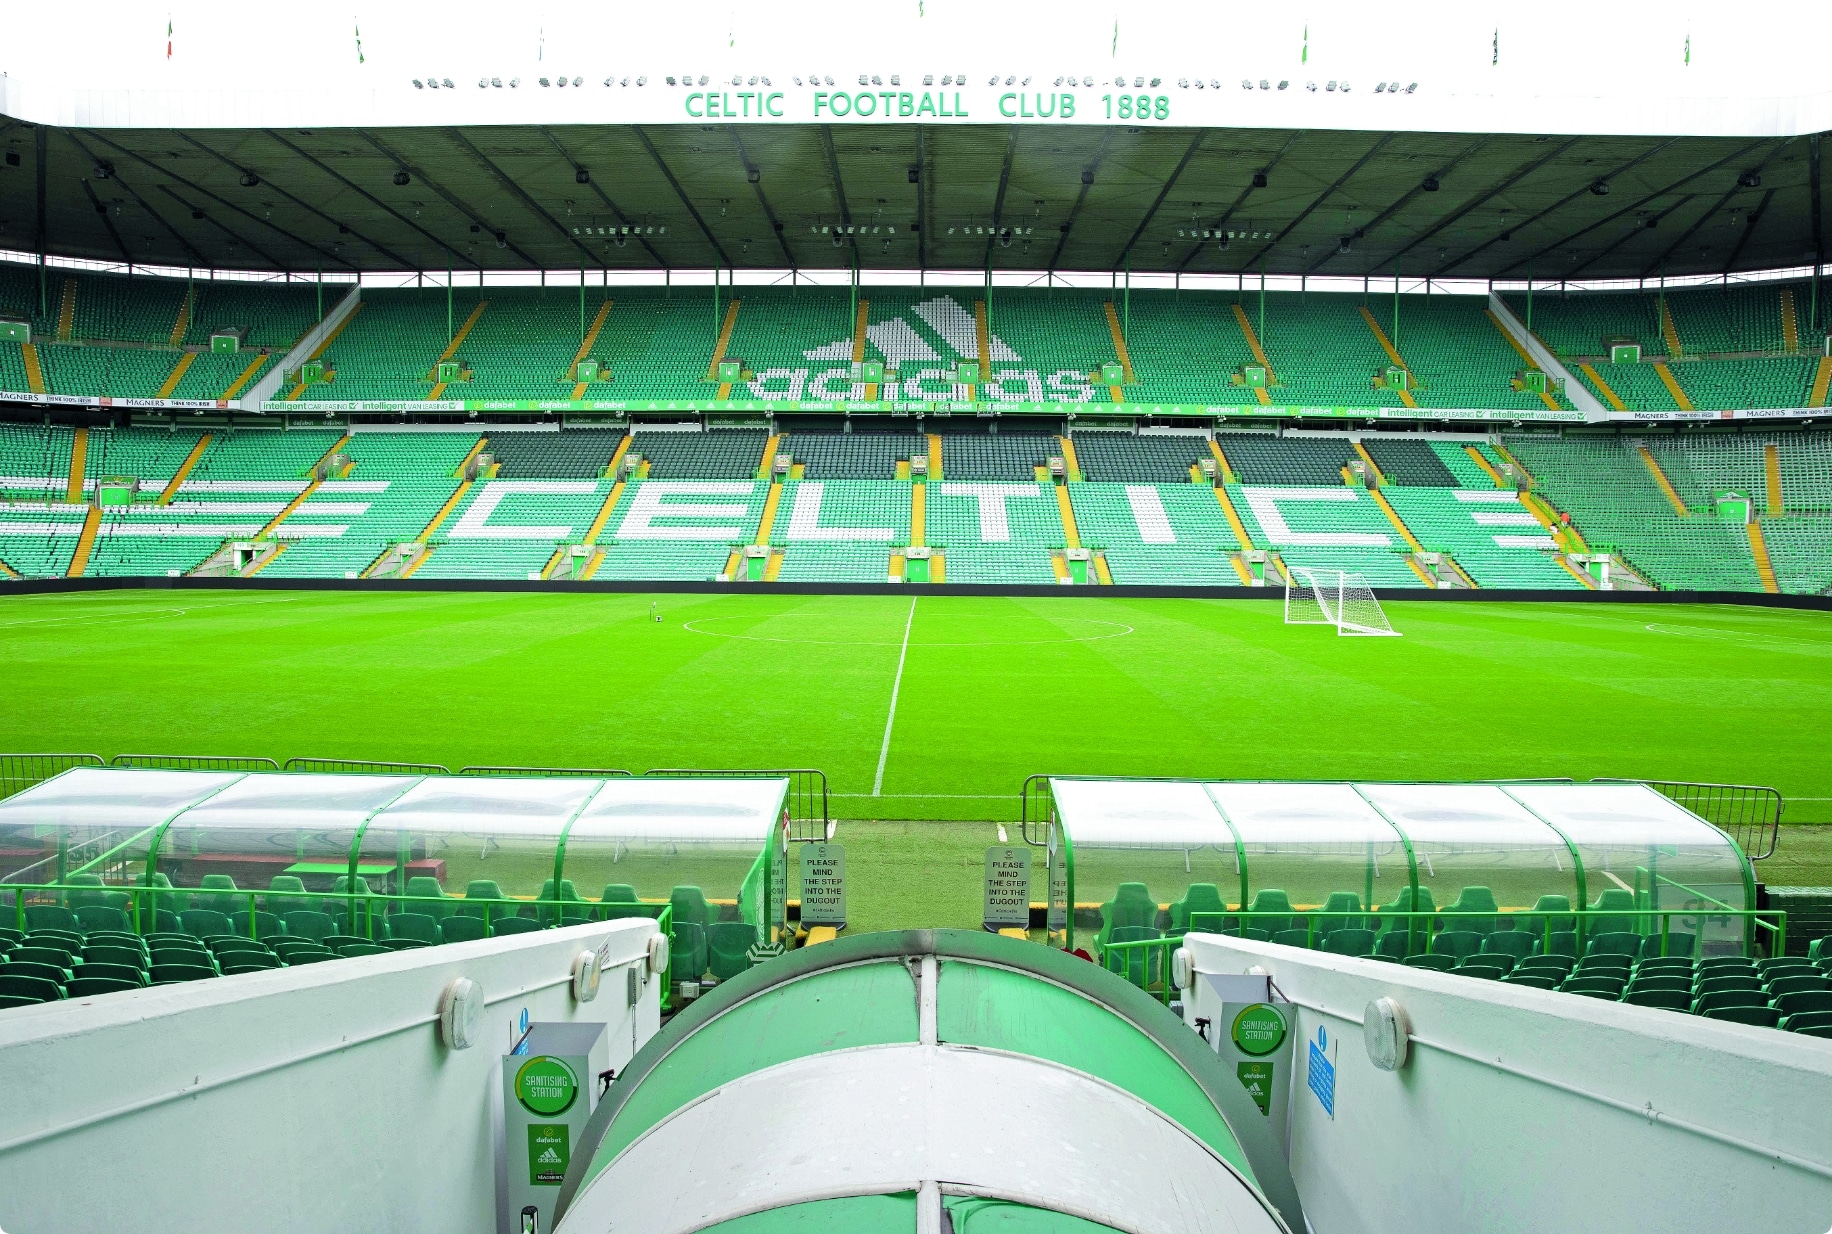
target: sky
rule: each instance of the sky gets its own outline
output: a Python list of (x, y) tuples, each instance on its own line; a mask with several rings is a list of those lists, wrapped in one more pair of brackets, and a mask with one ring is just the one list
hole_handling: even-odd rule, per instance
[(776, 0), (595, 4), (454, 0), (309, 6), (235, 6), (184, 0), (163, 7), (143, 0), (93, 0), (83, 5), (15, 5), (7, 18), (0, 71), (36, 84), (133, 89), (398, 87), (414, 76), (468, 78), (566, 72), (596, 81), (608, 73), (822, 73), (840, 80), (860, 72), (1068, 74), (1132, 73), (1215, 76), (1280, 74), (1421, 80), (1435, 90), (1513, 95), (1765, 96), (1826, 89), (1821, 58), (1832, 39), (1832, 5), (1789, 0), (1761, 7), (1759, 21), (1739, 5), (1678, 2), (1649, 6), (1556, 0), (1534, 3), (1239, 3), (1115, 0), (898, 0), (862, 5)]

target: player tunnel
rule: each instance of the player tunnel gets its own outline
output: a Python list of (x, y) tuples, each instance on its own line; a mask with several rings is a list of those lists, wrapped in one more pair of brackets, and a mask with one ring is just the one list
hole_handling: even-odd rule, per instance
[(581, 1137), (558, 1202), (560, 1234), (777, 1231), (1088, 1234), (1103, 1230), (1286, 1231), (1306, 1228), (1289, 1171), (1260, 1111), (1212, 1050), (1166, 1009), (1127, 982), (1075, 956), (991, 934), (938, 930), (863, 935), (800, 951), (723, 983), (680, 1014), (639, 1052), (603, 1100)]

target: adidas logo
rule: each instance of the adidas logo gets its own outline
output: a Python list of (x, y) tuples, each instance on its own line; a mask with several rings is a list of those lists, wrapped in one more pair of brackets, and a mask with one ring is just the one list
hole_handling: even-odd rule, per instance
[(537, 1159), (537, 1164), (558, 1164), (561, 1159), (556, 1151), (550, 1147), (540, 1154)]
[[(953, 379), (959, 360), (978, 360), (980, 350), (973, 313), (951, 296), (938, 296), (913, 306), (914, 323), (901, 315), (867, 325), (867, 342), (900, 377), (885, 397), (915, 401), (953, 400), (965, 394)], [(864, 399), (864, 385), (853, 381), (850, 367), (854, 343), (850, 335), (803, 351), (803, 357), (813, 364), (834, 364), (825, 369), (776, 367), (759, 370), (749, 387), (756, 399), (844, 401)], [(1087, 402), (1094, 392), (1087, 374), (1070, 368), (1046, 374), (1022, 366), (1022, 357), (997, 334), (988, 334), (987, 350), (993, 379), (976, 386), (976, 397), (1005, 402)]]

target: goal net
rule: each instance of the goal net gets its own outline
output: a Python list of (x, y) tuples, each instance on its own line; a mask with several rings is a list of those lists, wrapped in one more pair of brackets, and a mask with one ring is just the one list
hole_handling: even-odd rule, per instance
[(1341, 636), (1399, 636), (1399, 632), (1393, 629), (1371, 587), (1360, 573), (1298, 567), (1291, 567), (1285, 594), (1285, 624), (1331, 624)]

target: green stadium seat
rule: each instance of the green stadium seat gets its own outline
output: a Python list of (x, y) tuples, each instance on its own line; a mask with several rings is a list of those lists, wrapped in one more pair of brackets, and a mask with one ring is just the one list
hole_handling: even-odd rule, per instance
[(238, 890), (233, 877), (225, 874), (205, 874), (200, 881), (201, 892), (191, 895), (190, 907), (200, 909), (208, 909), (227, 914), (247, 907), (248, 902), (245, 897), (225, 893)]
[(1497, 957), (1488, 957), (1472, 956), (1457, 964), (1452, 971), (1458, 974), (1495, 980), (1499, 980), (1511, 971), (1511, 964), (1496, 963)]
[(1685, 1012), (1690, 1009), (1691, 999), (1690, 991), (1653, 988), (1631, 988), (1624, 993), (1621, 1001), (1630, 1005)]
[[(1408, 886), (1400, 889), (1394, 900), (1388, 904), (1380, 906), (1379, 913), (1436, 913), (1436, 907), (1431, 890), (1427, 887), (1418, 887), (1415, 900), (1413, 887)], [(1421, 938), (1429, 933), (1432, 926), (1428, 920), (1393, 918), (1382, 919), (1377, 913), (1376, 919), (1377, 927), (1384, 933), (1395, 930), (1418, 933)], [(1412, 928), (1408, 931), (1409, 920)]]
[(1134, 927), (1156, 929), (1158, 906), (1144, 883), (1126, 882), (1118, 885), (1114, 899), (1101, 906), (1102, 925), (1095, 939), (1096, 948), (1103, 948), (1111, 941), (1113, 930)]
[(1791, 975), (1819, 973), (1820, 969), (1816, 964), (1806, 958), (1789, 956), (1759, 959), (1755, 963), (1755, 967), (1765, 978), (1784, 974)]
[(217, 969), (213, 966), (202, 964), (162, 963), (156, 961), (150, 970), (151, 984), (156, 985), (213, 978), (219, 975)]
[(321, 950), (307, 950), (289, 953), (283, 957), (283, 962), (289, 967), (304, 964), (318, 963), (338, 958), (337, 953)]
[(1532, 955), (1539, 939), (1531, 933), (1521, 930), (1498, 930), (1485, 934), (1480, 951), (1485, 954), (1506, 955), (1518, 961)]
[(101, 976), (89, 977), (85, 976), (73, 979), (65, 985), (66, 996), (73, 999), (98, 996), (104, 994), (124, 992), (143, 987), (146, 983), (142, 981)]
[[(423, 875), (410, 877), (407, 883), (406, 894), (411, 897), (419, 897), (422, 901), (412, 905), (411, 911), (443, 921), (457, 909), (437, 878)], [(426, 900), (437, 900), (439, 903), (427, 903)]]
[[(1697, 942), (1696, 935), (1690, 932), (1670, 931), (1664, 938), (1658, 934), (1651, 934), (1643, 937), (1638, 955), (1645, 959), (1665, 956), (1690, 958), (1695, 954)], [(1662, 951), (1663, 943), (1666, 949)]]
[(676, 919), (672, 927), (670, 968), (672, 979), (678, 981), (698, 981), (707, 969), (708, 955), (705, 928), (698, 923)]
[(84, 949), (83, 962), (86, 965), (93, 963), (130, 965), (143, 970), (147, 965), (148, 961), (147, 953), (139, 948), (134, 948), (92, 944)]
[(211, 909), (192, 908), (179, 913), (181, 928), (186, 932), (201, 938), (233, 934), (233, 929), (229, 917), (224, 913)]
[(515, 917), (504, 917), (493, 922), (491, 926), (492, 935), (496, 937), (540, 931), (542, 927), (539, 922), (531, 918)]
[[(1274, 888), (1263, 888), (1256, 892), (1248, 911), (1255, 913), (1271, 913), (1290, 914), (1294, 909), (1285, 890)], [(1280, 931), (1304, 927), (1303, 919), (1290, 916), (1245, 917), (1247, 923), (1276, 935)], [(1128, 884), (1122, 886), (1138, 886), (1142, 888), (1143, 884)]]
[(1768, 996), (1760, 989), (1717, 989), (1719, 990), (1697, 992), (1692, 1005), (1692, 1014), (1706, 1014), (1713, 1009), (1734, 1006), (1757, 1006), (1766, 1008), (1770, 1006)]
[(103, 978), (130, 982), (137, 985), (146, 983), (147, 968), (137, 964), (90, 963), (86, 961), (76, 974), (80, 978)]
[(227, 962), (227, 958), (234, 955), (250, 954), (257, 955), (272, 955), (271, 949), (262, 942), (240, 935), (236, 936), (214, 936), (206, 940), (206, 946), (217, 959), (219, 964)]
[(1556, 975), (1541, 971), (1523, 971), (1518, 969), (1500, 979), (1505, 983), (1552, 991), (1559, 984)]
[(363, 936), (334, 933), (319, 940), (321, 945), (341, 955), (344, 946), (352, 944), (370, 944), (374, 941)]
[[(1322, 908), (1322, 914), (1351, 913), (1361, 913), (1360, 897), (1354, 893), (1336, 891), (1329, 894)], [(1364, 917), (1320, 916), (1318, 928), (1325, 933), (1332, 933), (1338, 930), (1368, 928), (1370, 921)]]
[(1641, 936), (1633, 933), (1616, 932), (1597, 934), (1589, 938), (1586, 945), (1586, 957), (1602, 955), (1619, 955), (1631, 958), (1639, 955), (1642, 941)]
[[(1374, 954), (1376, 958), (1397, 961), (1405, 960), (1410, 952), (1411, 939), (1404, 930), (1389, 930), (1383, 933), (1378, 934)], [(1417, 941), (1421, 947), (1426, 946), (1426, 940), (1421, 936)]]
[(439, 922), (440, 942), (447, 943), (466, 941), (473, 941), (487, 937), (486, 927), (481, 919), (460, 914), (455, 914)]
[(1717, 956), (1702, 958), (1696, 962), (1696, 969), (1700, 974), (1713, 973), (1744, 972), (1755, 973), (1759, 971), (1754, 960), (1741, 956)]
[[(545, 925), (564, 924), (576, 924), (591, 919), (590, 910), (584, 906), (587, 902), (580, 898), (572, 880), (562, 879), (557, 899), (560, 906), (557, 912), (553, 906), (556, 902), (553, 879), (546, 879), (536, 897), (537, 905), (522, 909), (520, 915), (533, 916)], [(575, 903), (581, 906), (577, 908), (570, 907)]]
[(1832, 983), (1823, 975), (1816, 973), (1774, 976), (1767, 978), (1765, 985), (1771, 997), (1794, 993), (1832, 990)]
[(1740, 990), (1764, 992), (1764, 987), (1759, 977), (1752, 973), (1730, 973), (1700, 976), (1695, 983), (1695, 989), (1701, 994), (1707, 994), (1719, 991), (1733, 991)]
[(757, 941), (756, 927), (744, 922), (718, 922), (707, 931), (707, 943), (710, 971), (715, 978), (722, 981), (743, 973), (750, 965), (748, 951)]
[(1605, 976), (1589, 976), (1573, 975), (1560, 984), (1559, 989), (1567, 993), (1606, 997), (1612, 999), (1618, 999), (1623, 991), (1625, 983), (1621, 980)]
[(40, 978), (51, 981), (60, 985), (74, 976), (74, 970), (66, 965), (41, 961), (19, 960), (9, 957), (4, 972), (11, 976)]
[(458, 906), (457, 910), (460, 914), (488, 919), (493, 921), (514, 912), (513, 906), (500, 904), (470, 903), (474, 900), (499, 901), (507, 898), (494, 880), (471, 880), (467, 885), (464, 898), (466, 902)]
[[(1103, 946), (1102, 957), (1103, 967), (1142, 988), (1155, 979), (1161, 966), (1161, 956), (1157, 949), (1108, 950)], [(1163, 936), (1153, 926), (1115, 926), (1108, 941), (1114, 944), (1153, 941)], [(1302, 938), (1295, 945), (1304, 946)]]
[(26, 942), (14, 948), (7, 957), (11, 963), (31, 962), (53, 964), (62, 968), (73, 967), (83, 948), (60, 945), (47, 945), (35, 943), (33, 939), (28, 938)]
[(380, 945), (389, 952), (424, 948), (431, 945), (435, 945), (422, 940), (409, 938), (389, 938), (381, 941)]
[(1213, 932), (1221, 923), (1210, 920), (1199, 926), (1191, 925), (1191, 914), (1196, 913), (1226, 913), (1229, 907), (1214, 883), (1193, 883), (1188, 886), (1183, 897), (1171, 904), (1169, 909), (1170, 933), (1180, 934), (1193, 930), (1200, 932)]
[(1481, 932), (1470, 930), (1448, 929), (1436, 935), (1430, 945), (1430, 953), (1447, 956), (1457, 961), (1480, 952), (1484, 936)]
[(1374, 955), (1377, 936), (1372, 930), (1353, 928), (1337, 928), (1323, 936), (1321, 950), (1337, 954), (1365, 957)]
[(673, 888), (670, 895), (674, 923), (692, 923), (705, 928), (715, 920), (715, 915), (698, 886), (682, 885)]
[(85, 934), (85, 949), (92, 946), (114, 946), (143, 951), (145, 946), (142, 936), (130, 930), (125, 931), (96, 931)]
[(80, 936), (80, 924), (74, 912), (60, 905), (30, 904), (24, 909), (28, 932), (46, 930), (61, 930)]
[(424, 944), (438, 944), (441, 940), (439, 920), (429, 915), (411, 912), (391, 913), (383, 918), (385, 935), (388, 940), (409, 940)]
[[(163, 873), (154, 873), (150, 886), (155, 890), (152, 894), (135, 897), (142, 913), (150, 910), (172, 912), (178, 912), (177, 896), (175, 893), (167, 894), (158, 889), (170, 889), (172, 885), (168, 876)], [(131, 885), (138, 888), (149, 887), (146, 874), (142, 872), (132, 876)]]
[(0, 969), (0, 996), (27, 1000), (34, 1003), (54, 1001), (63, 997), (63, 986), (59, 981), (39, 976), (12, 973), (9, 965), (4, 969)]
[(1548, 972), (1563, 977), (1575, 969), (1577, 961), (1571, 956), (1542, 953), (1522, 959), (1516, 966), (1516, 971)]
[(1784, 1030), (1824, 1037), (1832, 1037), (1832, 1010), (1825, 1011), (1805, 1011), (1785, 1014), (1778, 1026)]
[(67, 886), (95, 889), (69, 892), (65, 897), (65, 903), (73, 909), (89, 906), (101, 906), (109, 903), (103, 880), (99, 875), (90, 873), (74, 873), (66, 876), (62, 881)]
[(1309, 948), (1311, 944), (1311, 935), (1308, 929), (1302, 928), (1294, 928), (1273, 932), (1271, 941), (1278, 945), (1302, 948)]
[(1633, 933), (1635, 922), (1634, 911), (1637, 907), (1634, 895), (1630, 892), (1619, 888), (1604, 889), (1590, 906), (1589, 910), (1592, 915), (1586, 923), (1590, 934), (1625, 931)]
[(301, 878), (296, 875), (276, 875), (270, 880), (269, 893), (263, 904), (265, 910), (282, 918), (293, 911), (315, 911), (316, 903), (304, 895), (306, 889)]
[(251, 933), (251, 914), (245, 910), (231, 914), (231, 928), (239, 936), (265, 939), (271, 936), (280, 936), (286, 933), (282, 918), (270, 912), (254, 912), (252, 923), (253, 929)]
[(1709, 1018), (1747, 1025), (1770, 1028), (1777, 1027), (1780, 1019), (1780, 1013), (1771, 1007), (1750, 1005), (1724, 1005), (1712, 1007), (1700, 1013)]
[(1685, 974), (1688, 978), (1694, 973), (1695, 965), (1691, 959), (1683, 957), (1642, 957), (1634, 966), (1634, 970), (1637, 975), (1660, 973), (1672, 973)]
[(346, 958), (389, 954), (388, 948), (363, 940), (344, 943), (335, 948), (338, 955)]
[(635, 902), (614, 902), (598, 908), (596, 916), (604, 920), (620, 920), (641, 917), (655, 918), (659, 916), (662, 906)]
[(278, 957), (267, 953), (237, 953), (232, 956), (221, 958), (220, 969), (222, 975), (229, 976), (252, 972), (267, 971), (282, 967), (282, 962)]
[(288, 912), (282, 917), (287, 935), (322, 942), (335, 931), (336, 924), (332, 916), (323, 912), (307, 909)]
[(639, 898), (634, 887), (628, 884), (605, 884), (600, 902), (604, 904), (631, 904), (639, 902)]
[(1779, 992), (1770, 991), (1771, 1003), (1786, 1015), (1806, 1013), (1832, 1012), (1832, 990), (1820, 989)]
[(308, 952), (322, 952), (329, 953), (329, 949), (319, 942), (307, 939), (287, 937), (268, 940), (267, 945), (273, 953), (290, 962), (290, 956)]
[(1489, 915), (1477, 917), (1449, 918), (1446, 923), (1448, 929), (1486, 933), (1495, 928), (1498, 908), (1492, 891), (1488, 886), (1463, 886), (1456, 901), (1441, 911), (1445, 913), (1480, 913)]
[(25, 931), (9, 927), (0, 927), (0, 946), (10, 943), (17, 943), (25, 937)]
[(1692, 995), (1694, 987), (1690, 978), (1683, 975), (1662, 975), (1644, 976), (1638, 973), (1629, 980), (1628, 991), (1647, 990), (1676, 991)]
[(1447, 972), (1455, 968), (1455, 961), (1451, 956), (1437, 953), (1426, 953), (1405, 958), (1404, 963), (1410, 967), (1429, 969), (1434, 971)]

